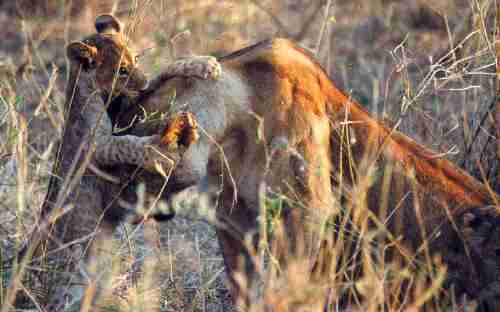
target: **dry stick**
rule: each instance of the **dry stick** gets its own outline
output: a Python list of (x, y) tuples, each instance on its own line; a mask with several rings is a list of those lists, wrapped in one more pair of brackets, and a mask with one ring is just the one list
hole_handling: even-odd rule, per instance
[[(16, 171), (17, 191), (16, 195), (17, 205), (17, 213), (22, 214), (25, 207), (25, 199), (24, 188), (26, 180), (26, 158), (24, 146), (26, 141), (27, 132), (26, 122), (22, 117), (18, 115), (13, 108), (11, 112), (13, 119), (20, 130), (18, 134), (17, 141), (13, 148), (17, 163), (24, 169), (18, 168)], [(15, 293), (21, 286), (21, 274), (13, 274), (11, 283), (4, 296), (5, 301), (1, 309), (2, 312), (7, 312), (15, 299)], [(20, 225), (19, 220), (15, 230), (19, 233), (21, 232)], [(19, 270), (23, 271), (23, 266), (21, 265)], [(20, 244), (16, 242), (16, 249)]]
[(257, 0), (248, 0), (252, 3), (258, 8), (267, 14), (278, 28), (280, 32), (284, 33), (284, 36), (288, 38), (293, 38), (294, 40), (301, 41), (307, 33), (311, 26), (315, 20), (316, 15), (321, 11), (322, 5), (322, 1), (318, 1), (318, 4), (315, 9), (307, 19), (305, 23), (301, 29), (295, 34), (289, 31), (287, 26), (269, 9), (265, 7)]
[(322, 7), (321, 2), (319, 2), (319, 3), (315, 10), (306, 21), (301, 30), (296, 34), (292, 37), (297, 41), (301, 41), (305, 36), (313, 23), (316, 19), (315, 20), (316, 15), (320, 12)]
[[(486, 119), (493, 109), (496, 104), (498, 107), (498, 94), (499, 90), (497, 86), (497, 94), (496, 98), (492, 100), (487, 110), (481, 119), (479, 124), (476, 129), (476, 130), (465, 151), (464, 157), (462, 161), (461, 167), (465, 167), (465, 163), (472, 150), (473, 145), (479, 134), (486, 120)], [(499, 137), (497, 134), (497, 138)], [(498, 80), (497, 83), (498, 85)]]
[(332, 3), (332, 0), (327, 0), (327, 3), (325, 9), (325, 14), (321, 28), (314, 50), (316, 56), (318, 56), (323, 38), (325, 33), (326, 33), (327, 27), (328, 25), (330, 8)]
[[(500, 41), (500, 2), (497, 2), (496, 9), (496, 32), (495, 36), (496, 40), (495, 44), (496, 60), (496, 89), (495, 110), (494, 112), (495, 124), (496, 150), (497, 162), (500, 162), (500, 99)], [(497, 192), (500, 192), (500, 169), (497, 169), (496, 176), (496, 184), (495, 188)]]
[(56, 82), (58, 75), (58, 69), (54, 64), (47, 88), (43, 94), (38, 105), (33, 114), (35, 117), (39, 115), (41, 110), (45, 112), (52, 126), (57, 132), (60, 136), (62, 134), (62, 130), (60, 124), (61, 119), (55, 117), (53, 113), (50, 109), (48, 105), (49, 99), (53, 92), (55, 88)]
[(265, 7), (257, 0), (250, 0), (251, 4), (252, 3), (258, 8), (267, 14), (278, 28), (280, 32), (283, 32), (286, 37), (291, 38), (295, 36), (289, 31), (284, 23), (269, 9)]

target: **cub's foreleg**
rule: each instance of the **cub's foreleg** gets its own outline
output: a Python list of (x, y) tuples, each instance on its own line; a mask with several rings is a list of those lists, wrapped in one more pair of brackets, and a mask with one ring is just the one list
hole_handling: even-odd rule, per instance
[(132, 135), (116, 136), (112, 135), (112, 126), (110, 121), (104, 113), (104, 107), (101, 105), (91, 105), (99, 101), (89, 101), (89, 106), (92, 111), (87, 113), (90, 120), (90, 124), (95, 124), (93, 145), (95, 149), (93, 157), (94, 161), (99, 165), (116, 165), (125, 164), (136, 165), (150, 171), (157, 171), (159, 165), (166, 172), (172, 171), (174, 165), (180, 158), (184, 150), (198, 139), (196, 119), (190, 114), (179, 114), (167, 121), (168, 126), (163, 134), (141, 137)]

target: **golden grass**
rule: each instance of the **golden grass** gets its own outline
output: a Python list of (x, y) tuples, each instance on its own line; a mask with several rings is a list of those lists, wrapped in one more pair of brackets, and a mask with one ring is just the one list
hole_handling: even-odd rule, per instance
[[(89, 31), (95, 14), (111, 11), (120, 14), (135, 26), (130, 28), (131, 39), (140, 49), (155, 48), (145, 54), (143, 64), (152, 74), (158, 65), (174, 57), (175, 51), (187, 49), (199, 54), (234, 50), (248, 43), (277, 35), (301, 35), (301, 41), (315, 51), (334, 79), (375, 114), (399, 124), (399, 129), (449, 157), (479, 176), (477, 162), (485, 168), (499, 167), (495, 157), (489, 117), (483, 118), (494, 95), (494, 54), (491, 48), (494, 8), (488, 1), (471, 0), (458, 10), (447, 1), (406, 1), (402, 4), (371, 0), (369, 7), (364, 1), (327, 1), (331, 6), (329, 12), (318, 10), (309, 1), (237, 1), (195, 0), (89, 1), (86, 7), (82, 1), (73, 0), (73, 14), (67, 7), (71, 1), (45, 1), (41, 8), (23, 7), (29, 17), (23, 23), (7, 12), (1, 17), (17, 27), (20, 39), (26, 38), (24, 52), (17, 50), (5, 52), (17, 67), (29, 58), (35, 70), (19, 73), (14, 81), (12, 70), (0, 80), (0, 258), (0, 311), (13, 311), (14, 298), (6, 285), (9, 279), (19, 279), (17, 287), (23, 295), (17, 302), (18, 308), (25, 306), (40, 312), (55, 280), (34, 281), (23, 274), (3, 261), (14, 256), (31, 225), (35, 224), (48, 179), (54, 144), (60, 137), (63, 106), (63, 78), (56, 79), (51, 62), (62, 66), (63, 39), (77, 38)], [(397, 242), (383, 227), (368, 227), (369, 217), (360, 217), (366, 209), (363, 199), (349, 207), (339, 207), (347, 212), (328, 230), (337, 232), (337, 240), (329, 243), (338, 257), (330, 276), (330, 285), (314, 285), (308, 280), (304, 259), (292, 259), (287, 272), (283, 272), (270, 255), (272, 243), (262, 245), (262, 250), (254, 251), (256, 263), (264, 263), (257, 255), (265, 255), (267, 265), (262, 265), (262, 272), (270, 282), (262, 294), (263, 302), (255, 302), (254, 311), (261, 311), (263, 304), (271, 305), (278, 311), (321, 311), (325, 302), (332, 312), (341, 308), (340, 298), (348, 297), (350, 311), (422, 311), (474, 311), (478, 302), (454, 297), (452, 291), (442, 288), (446, 269), (439, 258), (428, 255), (411, 268), (384, 262), (386, 249)], [(221, 258), (213, 226), (203, 221), (180, 218), (162, 227), (146, 223), (143, 228), (124, 227), (117, 235), (111, 263), (112, 281), (101, 307), (103, 311), (232, 311)], [(283, 234), (278, 213), (271, 213), (266, 223), (271, 237), (278, 241)], [(178, 33), (187, 30), (191, 33), (184, 48), (171, 39)], [(444, 28), (426, 29), (432, 18), (439, 20)], [(432, 13), (430, 17), (417, 16), (421, 7)], [(367, 185), (377, 172), (366, 176)], [(363, 194), (363, 185), (358, 185), (357, 193)], [(5, 67), (16, 69), (0, 58)], [(491, 171), (485, 170), (488, 179), (494, 175)], [(464, 22), (464, 15), (471, 19), (471, 23)], [(275, 203), (267, 206), (275, 210)]]

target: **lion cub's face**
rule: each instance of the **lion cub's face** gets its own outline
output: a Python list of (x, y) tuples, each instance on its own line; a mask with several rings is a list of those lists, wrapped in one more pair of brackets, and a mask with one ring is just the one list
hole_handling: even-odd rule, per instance
[(96, 18), (95, 24), (97, 33), (86, 38), (81, 41), (72, 42), (67, 48), (67, 54), (70, 59), (79, 61), (86, 69), (95, 69), (98, 87), (102, 90), (110, 94), (117, 95), (121, 94), (133, 97), (137, 95), (139, 91), (145, 88), (147, 84), (147, 80), (143, 71), (137, 66), (136, 55), (127, 45), (126, 39), (122, 32), (122, 25), (113, 15), (102, 15)]

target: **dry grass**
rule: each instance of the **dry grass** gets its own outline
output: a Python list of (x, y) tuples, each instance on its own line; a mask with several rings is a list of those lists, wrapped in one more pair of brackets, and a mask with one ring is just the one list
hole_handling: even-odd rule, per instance
[[(64, 43), (91, 31), (93, 18), (98, 14), (111, 11), (131, 23), (130, 36), (138, 49), (146, 49), (142, 63), (150, 73), (155, 74), (161, 64), (186, 51), (202, 54), (230, 51), (264, 38), (276, 36), (293, 36), (315, 52), (335, 82), (380, 118), (399, 125), (398, 129), (456, 162), (480, 179), (495, 185), (498, 168), (492, 118), (487, 112), (495, 95), (494, 2), (485, 0), (439, 1), (321, 1), (281, 1), (261, 0), (227, 1), (204, 0), (118, 1), (54, 1), (32, 5), (30, 1), (19, 1), (20, 7), (10, 4), (0, 4), (0, 32), (5, 40), (0, 50), (0, 257), (2, 261), (14, 255), (26, 234), (36, 222), (47, 184), (54, 153), (53, 148), (61, 132), (64, 97)], [(112, 292), (103, 305), (105, 311), (232, 311), (225, 283), (223, 263), (212, 225), (199, 219), (180, 218), (162, 227), (150, 223), (138, 229), (123, 226), (116, 236), (115, 255), (112, 259)], [(444, 269), (438, 258), (429, 258), (416, 270), (398, 267), (383, 261), (385, 244), (377, 244), (382, 233), (366, 228), (367, 221), (345, 219), (340, 224), (355, 223), (350, 233), (342, 226), (337, 229), (346, 239), (337, 241), (347, 244), (350, 239), (365, 274), (361, 277), (355, 275), (350, 265), (353, 259), (340, 259), (337, 264), (349, 283), (336, 285), (337, 293), (328, 293), (331, 311), (337, 311), (339, 294), (351, 292), (352, 311), (398, 311), (401, 307), (400, 298), (407, 298), (406, 307), (417, 312), (425, 303), (427, 310), (456, 311), (475, 310), (476, 302), (453, 297), (450, 291), (443, 290)], [(302, 259), (295, 259), (285, 282), (282, 278), (263, 295), (266, 302), (291, 311), (318, 311), (317, 299), (325, 297), (325, 289), (308, 283), (304, 278)], [(27, 281), (22, 285), (23, 305), (38, 312), (50, 286)], [(12, 267), (1, 265), (0, 270), (0, 304), (2, 312), (11, 310), (6, 293), (7, 282), (13, 275)], [(175, 35), (188, 30), (191, 35), (186, 39), (172, 41)], [(271, 218), (267, 224), (273, 225), (274, 236), (279, 239), (279, 225)], [(362, 211), (366, 209), (360, 200), (357, 206), (342, 208)], [(280, 268), (272, 265), (267, 268), (272, 277)], [(403, 284), (412, 284), (406, 295), (402, 289)], [(57, 77), (52, 73), (56, 65), (60, 69)], [(25, 20), (16, 17), (16, 12), (21, 12)]]

